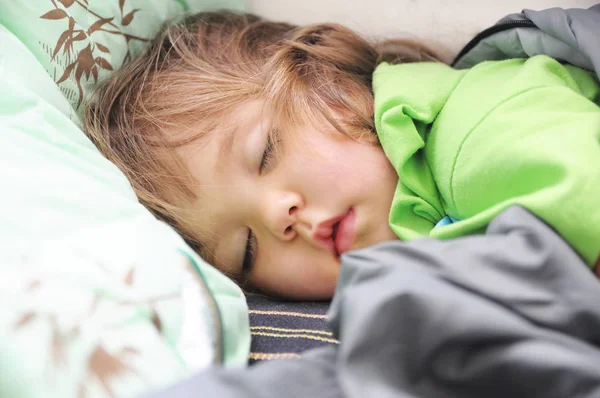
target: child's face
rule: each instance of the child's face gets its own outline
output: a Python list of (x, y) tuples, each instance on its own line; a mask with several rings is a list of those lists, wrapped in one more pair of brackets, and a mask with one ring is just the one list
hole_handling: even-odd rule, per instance
[[(259, 171), (267, 143), (267, 133), (261, 114), (261, 103), (255, 102), (240, 107), (233, 116), (234, 134), (217, 132), (205, 142), (192, 144), (181, 149), (181, 153), (198, 184), (194, 189), (199, 198), (191, 207), (196, 232), (204, 239), (217, 267), (230, 275), (242, 275), (247, 269), (251, 284), (266, 292), (294, 299), (326, 299), (333, 295), (340, 266), (339, 253), (397, 238), (388, 226), (388, 216), (397, 181), (396, 173), (380, 148), (359, 143), (335, 133), (306, 128), (298, 130), (290, 140), (282, 133), (282, 156)], [(250, 264), (247, 249), (249, 235), (255, 254)]]

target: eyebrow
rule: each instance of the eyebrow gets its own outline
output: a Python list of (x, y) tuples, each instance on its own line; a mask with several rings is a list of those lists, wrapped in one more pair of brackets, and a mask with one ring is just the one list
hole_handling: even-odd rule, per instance
[(229, 160), (228, 157), (231, 153), (238, 130), (237, 128), (232, 128), (234, 129), (229, 130), (219, 149), (219, 154), (217, 155), (217, 159), (215, 167), (217, 171), (222, 171), (225, 160)]

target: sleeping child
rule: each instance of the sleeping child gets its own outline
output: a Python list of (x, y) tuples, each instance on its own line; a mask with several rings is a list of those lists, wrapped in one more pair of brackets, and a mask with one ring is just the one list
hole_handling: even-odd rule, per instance
[(177, 229), (206, 260), (238, 282), (273, 295), (294, 299), (329, 299), (333, 294), (343, 253), (393, 239), (410, 240), (425, 237), (444, 239), (482, 233), (494, 217), (512, 205), (522, 205), (555, 229), (591, 267), (598, 263), (600, 246), (600, 87), (594, 74), (545, 56), (484, 62), (466, 70), (456, 70), (437, 60), (436, 53), (417, 43), (394, 41), (371, 44), (342, 25), (322, 24), (302, 27), (266, 21), (249, 14), (215, 12), (198, 14), (166, 27), (142, 54), (100, 85), (86, 117), (86, 131), (100, 150), (127, 175), (142, 204)]

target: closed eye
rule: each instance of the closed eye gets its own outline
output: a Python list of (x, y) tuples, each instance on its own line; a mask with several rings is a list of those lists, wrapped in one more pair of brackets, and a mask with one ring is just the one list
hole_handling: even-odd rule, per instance
[(244, 256), (242, 266), (242, 272), (246, 275), (250, 274), (252, 270), (254, 264), (256, 251), (256, 239), (251, 229), (249, 229), (245, 248), (244, 252)]
[(262, 156), (261, 161), (259, 168), (259, 172), (262, 173), (268, 168), (272, 161), (273, 155), (273, 141), (271, 135), (272, 134), (269, 134), (265, 148), (265, 149)]
[(281, 150), (281, 136), (280, 132), (276, 129), (272, 129), (267, 136), (267, 138), (264, 151), (263, 152), (259, 169), (259, 174), (263, 174), (273, 167), (276, 160), (278, 154), (277, 152)]

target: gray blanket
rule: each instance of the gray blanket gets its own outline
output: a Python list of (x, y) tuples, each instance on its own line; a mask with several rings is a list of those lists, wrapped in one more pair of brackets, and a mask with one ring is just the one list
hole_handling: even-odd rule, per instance
[(522, 208), (514, 207), (499, 215), (489, 226), (486, 235), (449, 241), (419, 240), (408, 243), (389, 242), (345, 255), (339, 283), (330, 311), (330, 322), (342, 344), (312, 351), (301, 358), (260, 364), (245, 370), (231, 371), (213, 369), (182, 383), (155, 397), (430, 397), (600, 397), (600, 283), (577, 255), (552, 229)]
[[(522, 208), (513, 207), (498, 216), (489, 226), (485, 235), (445, 241), (424, 239), (406, 243), (395, 241), (348, 253), (342, 257), (342, 270), (329, 315), (330, 324), (341, 344), (313, 350), (298, 359), (263, 363), (247, 369), (235, 370), (211, 369), (152, 397), (161, 397), (274, 397), (488, 397), (600, 397), (600, 283), (574, 251), (550, 227)], [(536, 25), (498, 31), (479, 39), (455, 66), (467, 66), (487, 58), (531, 55), (544, 53), (593, 70), (600, 65), (600, 47), (596, 44), (600, 25), (600, 6), (587, 10), (566, 10), (526, 11), (503, 20), (530, 20)]]

